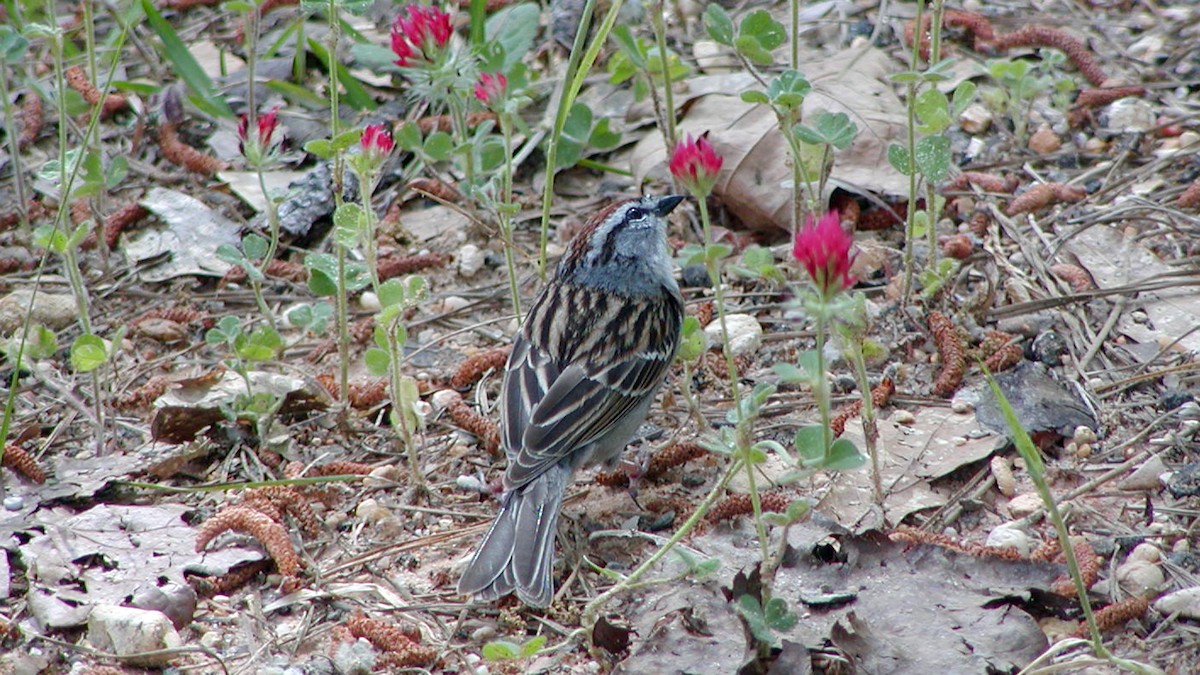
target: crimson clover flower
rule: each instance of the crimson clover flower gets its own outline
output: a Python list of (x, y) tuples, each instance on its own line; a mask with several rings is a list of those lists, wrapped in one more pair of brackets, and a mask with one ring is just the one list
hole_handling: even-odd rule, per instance
[(239, 140), (239, 151), (251, 165), (259, 166), (272, 156), (282, 138), (275, 138), (274, 134), (278, 126), (277, 107), (257, 116), (257, 129), (251, 129), (249, 115), (243, 114), (240, 118), (237, 131)]
[(360, 138), (360, 143), (363, 151), (380, 157), (385, 157), (390, 154), (394, 147), (394, 141), (391, 134), (383, 124), (373, 124), (365, 126)]
[(724, 159), (718, 154), (704, 135), (694, 139), (690, 133), (684, 138), (678, 141), (669, 161), (669, 170), (682, 186), (694, 196), (700, 199), (707, 197), (711, 192)]
[(486, 73), (481, 73), (474, 89), (474, 96), (486, 106), (492, 108), (496, 107), (504, 95), (507, 84), (507, 78), (501, 73)]
[(418, 5), (409, 5), (396, 17), (391, 30), (391, 49), (396, 57), (395, 64), (400, 67), (434, 61), (442, 48), (448, 43), (453, 31), (451, 15), (437, 8)]
[(793, 247), (793, 255), (804, 267), (823, 297), (828, 298), (853, 286), (855, 280), (849, 273), (855, 256), (850, 251), (854, 239), (842, 229), (839, 215), (835, 210), (824, 214), (818, 222), (809, 213), (801, 230), (796, 234)]

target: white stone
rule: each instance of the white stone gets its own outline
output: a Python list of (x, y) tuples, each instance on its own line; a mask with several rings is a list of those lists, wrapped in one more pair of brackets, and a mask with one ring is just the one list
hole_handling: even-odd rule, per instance
[(900, 409), (893, 412), (888, 418), (890, 422), (903, 425), (910, 425), (915, 423), (915, 416), (911, 411)]
[(363, 482), (364, 486), (376, 488), (394, 486), (400, 479), (403, 473), (393, 464), (388, 464), (372, 470), (369, 475), (364, 478)]
[(1152, 563), (1158, 563), (1161, 559), (1161, 552), (1157, 547), (1152, 544), (1147, 543), (1143, 543), (1136, 546), (1128, 555), (1127, 560), (1140, 560)]
[(1152, 456), (1135, 470), (1127, 477), (1118, 483), (1118, 487), (1123, 490), (1136, 491), (1143, 491), (1156, 490), (1161, 487), (1161, 476), (1169, 470), (1160, 457), (1156, 454)]
[(992, 123), (993, 119), (993, 115), (987, 107), (979, 103), (973, 103), (963, 110), (959, 118), (959, 123), (962, 131), (968, 134), (980, 134), (987, 131)]
[(1156, 126), (1156, 118), (1153, 108), (1149, 102), (1140, 98), (1128, 97), (1114, 102), (1107, 108), (1107, 131), (1115, 133), (1132, 132), (1145, 133)]
[[(183, 645), (180, 637), (165, 614), (159, 611), (139, 609), (113, 605), (96, 605), (88, 616), (88, 640), (95, 649), (124, 657), (153, 651), (178, 648)], [(167, 665), (173, 657), (169, 655), (143, 656), (127, 659), (126, 663), (137, 666), (156, 667)]]
[(1023, 557), (1027, 557), (1033, 549), (1034, 541), (1030, 535), (1012, 523), (1005, 523), (998, 526), (989, 532), (986, 542), (987, 546), (999, 548), (1010, 548), (1019, 552)]
[(1181, 616), (1192, 619), (1200, 619), (1200, 586), (1196, 586), (1165, 595), (1154, 602), (1154, 608), (1163, 615), (1169, 615), (1177, 613)]
[(1132, 595), (1145, 595), (1156, 592), (1165, 584), (1165, 577), (1163, 571), (1157, 564), (1143, 560), (1130, 560), (1117, 567), (1116, 578), (1122, 589)]
[[(761, 346), (763, 330), (756, 318), (746, 314), (730, 314), (725, 317), (725, 326), (729, 336), (730, 351), (735, 356), (751, 353), (757, 350)], [(710, 345), (719, 346), (724, 344), (721, 321), (715, 318), (704, 330)]]
[(472, 277), (481, 270), (485, 262), (485, 256), (482, 250), (478, 247), (472, 244), (467, 244), (460, 248), (458, 252), (458, 271), (461, 276), (469, 278)]
[(361, 308), (368, 311), (377, 312), (382, 308), (381, 302), (376, 294), (371, 291), (364, 291), (359, 298), (359, 304)]
[(432, 395), (430, 400), (434, 411), (439, 412), (445, 409), (449, 406), (462, 398), (459, 392), (449, 389), (445, 389), (436, 392)]
[(1022, 493), (1011, 499), (1008, 504), (1008, 508), (1011, 515), (1015, 518), (1023, 518), (1043, 508), (1043, 503), (1040, 497), (1035, 493)]

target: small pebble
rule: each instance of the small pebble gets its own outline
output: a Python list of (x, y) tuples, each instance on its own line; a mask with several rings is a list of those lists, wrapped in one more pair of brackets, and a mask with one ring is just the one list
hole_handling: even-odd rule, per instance
[(364, 291), (359, 299), (359, 304), (364, 310), (376, 312), (383, 308), (378, 297), (373, 291)]
[(956, 398), (951, 401), (950, 406), (952, 411), (957, 414), (969, 414), (974, 410), (974, 406), (971, 402), (961, 399)]
[(485, 256), (481, 250), (476, 246), (472, 244), (467, 244), (459, 249), (457, 257), (458, 259), (458, 271), (461, 276), (469, 278), (472, 277), (481, 270), (485, 262)]
[(1130, 560), (1118, 567), (1116, 571), (1116, 578), (1122, 589), (1132, 595), (1144, 595), (1157, 592), (1165, 584), (1165, 575), (1158, 564), (1142, 560)]
[(1130, 491), (1151, 491), (1159, 489), (1162, 485), (1161, 476), (1168, 472), (1168, 468), (1158, 455), (1152, 455), (1148, 460), (1138, 467), (1127, 477), (1117, 484), (1120, 489)]
[(402, 473), (394, 464), (389, 464), (373, 469), (370, 473), (362, 482), (367, 487), (387, 487), (395, 484), (400, 480)]
[(1043, 503), (1040, 497), (1035, 493), (1025, 493), (1017, 495), (1010, 500), (1008, 504), (1008, 508), (1011, 515), (1015, 518), (1023, 518), (1030, 515), (1043, 507)]
[[(728, 332), (731, 353), (735, 356), (752, 353), (761, 346), (763, 331), (762, 327), (754, 317), (746, 314), (730, 314), (725, 317), (725, 327)], [(724, 343), (721, 322), (717, 317), (703, 330), (713, 346), (720, 346)]]
[(993, 121), (993, 115), (987, 107), (979, 103), (973, 103), (966, 108), (960, 115), (959, 120), (960, 127), (964, 133), (975, 135), (985, 133), (990, 127)]
[(3, 505), (6, 510), (13, 511), (19, 511), (24, 505), (24, 499), (19, 496), (8, 496), (3, 499)]
[(895, 410), (888, 419), (894, 423), (905, 425), (912, 425), (915, 421), (915, 415), (909, 411), (900, 409), (902, 410)]
[(1007, 459), (1000, 456), (994, 456), (990, 462), (990, 469), (996, 481), (998, 490), (1005, 496), (1010, 498), (1014, 496), (1016, 491), (1016, 479), (1011, 467)]
[(1147, 562), (1156, 563), (1161, 560), (1161, 552), (1155, 545), (1148, 543), (1138, 544), (1127, 556), (1127, 560), (1141, 560)]
[(1077, 443), (1093, 443), (1097, 440), (1097, 436), (1094, 430), (1089, 427), (1082, 425), (1075, 427), (1073, 435), (1073, 440)]
[(456, 478), (455, 483), (456, 487), (464, 491), (481, 493), (486, 491), (486, 486), (480, 479), (474, 476), (466, 475), (461, 475)]
[(1030, 535), (1011, 523), (1004, 523), (990, 531), (986, 540), (986, 545), (998, 548), (1010, 548), (1019, 552), (1023, 557), (1027, 557), (1033, 549), (1034, 541)]
[(1200, 619), (1200, 586), (1194, 586), (1165, 595), (1154, 602), (1154, 608), (1163, 615), (1169, 615), (1177, 613), (1181, 616), (1191, 619)]

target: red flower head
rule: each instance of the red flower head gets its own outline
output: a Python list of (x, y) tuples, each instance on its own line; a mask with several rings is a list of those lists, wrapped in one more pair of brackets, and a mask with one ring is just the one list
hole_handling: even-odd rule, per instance
[(395, 143), (389, 130), (382, 124), (371, 124), (364, 128), (360, 137), (360, 142), (363, 157), (367, 159), (370, 166), (377, 167), (388, 157), (394, 148)]
[(486, 106), (493, 107), (497, 105), (501, 99), (505, 91), (507, 84), (507, 78), (501, 73), (481, 73), (479, 79), (474, 88), (474, 96)]
[(684, 138), (679, 140), (669, 161), (669, 170), (681, 184), (694, 196), (701, 199), (708, 196), (712, 189), (723, 162), (722, 158), (715, 150), (704, 135), (695, 139), (689, 134)]
[(832, 211), (822, 216), (818, 223), (811, 214), (807, 216), (803, 227), (796, 235), (793, 248), (793, 255), (803, 265), (819, 291), (827, 298), (853, 286), (855, 280), (849, 273), (855, 256), (849, 253), (854, 239), (841, 228), (839, 213)]
[(257, 129), (253, 132), (249, 127), (249, 116), (245, 114), (241, 116), (238, 127), (239, 152), (252, 163), (261, 163), (273, 152), (281, 139), (274, 139), (274, 133), (278, 126), (277, 112), (279, 108), (274, 108), (268, 112), (261, 114), (257, 117)]
[(402, 67), (410, 66), (415, 62), (435, 60), (438, 52), (448, 43), (453, 31), (451, 14), (436, 8), (410, 4), (394, 21), (391, 31), (391, 48), (396, 57), (395, 65)]

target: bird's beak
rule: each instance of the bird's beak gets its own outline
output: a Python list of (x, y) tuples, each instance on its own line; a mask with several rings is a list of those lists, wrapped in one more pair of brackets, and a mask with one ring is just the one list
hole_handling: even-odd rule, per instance
[(654, 212), (661, 217), (665, 217), (685, 199), (685, 195), (666, 195), (668, 196), (659, 197), (654, 207)]

